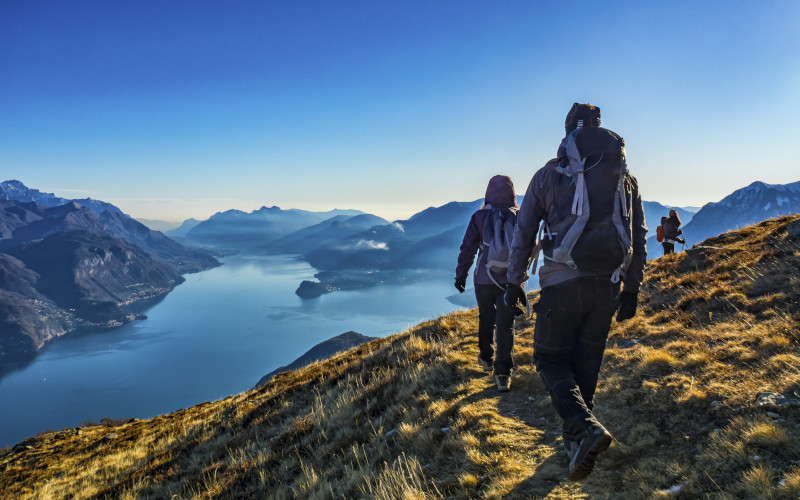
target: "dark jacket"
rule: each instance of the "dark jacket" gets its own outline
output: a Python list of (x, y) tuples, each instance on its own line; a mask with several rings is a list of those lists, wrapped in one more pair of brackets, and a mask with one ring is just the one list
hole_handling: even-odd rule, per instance
[(683, 231), (680, 228), (681, 224), (680, 219), (676, 216), (671, 216), (666, 218), (662, 221), (662, 225), (664, 229), (664, 235), (666, 240), (673, 240), (672, 243), (679, 238)]
[[(509, 283), (520, 284), (529, 278), (528, 269), (532, 261), (532, 251), (536, 243), (540, 224), (545, 219), (552, 228), (557, 225), (558, 218), (553, 207), (557, 205), (554, 203), (556, 176), (563, 175), (557, 172), (561, 160), (556, 157), (535, 173), (529, 185), (518, 213), (517, 226), (514, 235), (507, 278)], [(637, 292), (642, 281), (644, 265), (646, 260), (646, 227), (642, 203), (636, 179), (628, 173), (624, 179), (631, 226), (632, 257), (622, 279), (626, 291)], [(580, 277), (593, 275), (557, 262), (545, 260), (539, 275), (539, 281), (542, 288)], [(563, 149), (559, 147), (559, 156), (563, 155)]]
[[(517, 206), (513, 184), (510, 178), (498, 175), (493, 177), (488, 184), (485, 199), (484, 207), (474, 213), (471, 217), (461, 245), (455, 274), (457, 279), (466, 281), (469, 270), (475, 259), (475, 254), (479, 251), (474, 277), (474, 283), (478, 285), (489, 285), (493, 284), (486, 268), (486, 256), (481, 245), (483, 238), (483, 232), (486, 219), (490, 215), (492, 207), (504, 207), (509, 208)], [(506, 284), (506, 278), (504, 274), (493, 273), (495, 280), (501, 284)]]

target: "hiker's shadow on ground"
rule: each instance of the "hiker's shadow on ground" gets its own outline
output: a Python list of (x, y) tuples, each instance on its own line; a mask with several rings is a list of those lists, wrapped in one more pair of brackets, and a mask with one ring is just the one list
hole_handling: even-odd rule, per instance
[[(543, 459), (536, 464), (532, 475), (518, 483), (504, 498), (545, 498), (564, 481), (567, 473), (568, 463), (560, 441), (561, 427), (556, 414), (549, 404), (549, 398), (542, 402), (544, 395), (543, 389), (538, 386), (538, 382), (531, 384), (529, 380), (521, 380), (517, 379), (509, 392), (499, 393), (494, 384), (471, 396), (473, 400), (498, 397), (497, 411), (502, 416), (520, 421), (526, 425), (541, 432), (532, 446), (539, 450)], [(548, 450), (553, 450), (548, 456)]]
[[(518, 386), (510, 392), (502, 395), (498, 410), (502, 415), (511, 418), (516, 418), (525, 424), (542, 432), (533, 446), (540, 451), (539, 455), (546, 458), (536, 463), (532, 475), (518, 483), (513, 489), (508, 492), (506, 498), (545, 498), (565, 480), (568, 468), (568, 462), (562, 449), (562, 445), (559, 439), (561, 432), (560, 424), (554, 411), (548, 406), (542, 407), (541, 401), (529, 399), (529, 395), (536, 394), (531, 389), (525, 390)], [(554, 451), (547, 456), (545, 449)]]
[(505, 497), (509, 499), (522, 498), (545, 498), (557, 487), (561, 484), (565, 473), (566, 462), (566, 458), (557, 453), (551, 455), (544, 461), (539, 463), (533, 475), (518, 483)]

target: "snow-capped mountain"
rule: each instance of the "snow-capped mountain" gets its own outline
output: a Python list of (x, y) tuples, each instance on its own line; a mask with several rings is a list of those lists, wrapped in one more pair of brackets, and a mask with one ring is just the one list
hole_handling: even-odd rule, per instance
[(46, 207), (53, 207), (63, 205), (71, 201), (63, 198), (57, 197), (51, 193), (43, 193), (37, 189), (30, 189), (21, 182), (17, 180), (10, 180), (0, 183), (0, 200), (6, 200), (28, 202), (33, 202)]
[(688, 243), (693, 244), (698, 243), (707, 238), (724, 232), (753, 224), (771, 218), (793, 214), (800, 213), (800, 181), (783, 185), (772, 185), (757, 181), (747, 186), (734, 192), (716, 203), (709, 203), (701, 208), (684, 228), (684, 232)]
[(55, 196), (53, 193), (43, 193), (37, 189), (29, 188), (20, 181), (16, 180), (8, 180), (0, 183), (0, 200), (7, 200), (25, 202), (33, 202), (48, 208), (69, 204), (68, 203), (75, 202), (89, 209), (98, 214), (110, 210), (118, 214), (127, 216), (118, 208), (112, 204), (90, 198), (80, 199), (67, 199)]

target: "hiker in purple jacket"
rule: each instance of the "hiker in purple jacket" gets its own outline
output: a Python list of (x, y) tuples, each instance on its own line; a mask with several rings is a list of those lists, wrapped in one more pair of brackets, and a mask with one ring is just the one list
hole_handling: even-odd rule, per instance
[[(514, 341), (514, 314), (504, 301), (506, 281), (505, 270), (499, 272), (487, 269), (487, 260), (488, 246), (485, 242), (487, 225), (491, 224), (493, 210), (498, 210), (507, 215), (512, 214), (515, 222), (517, 205), (513, 183), (508, 176), (496, 175), (490, 180), (487, 188), (483, 207), (472, 215), (461, 245), (456, 271), (455, 286), (460, 293), (464, 293), (469, 269), (473, 263), (476, 252), (479, 252), (474, 275), (474, 285), (479, 311), (478, 347), (480, 352), (478, 362), (485, 371), (493, 370), (498, 390), (504, 392), (510, 390), (510, 378), (514, 365), (512, 357)], [(496, 352), (492, 345), (494, 336), (496, 344)]]
[(618, 322), (634, 317), (646, 258), (646, 227), (642, 203), (636, 179), (628, 172), (623, 138), (611, 131), (600, 127), (600, 109), (593, 105), (574, 103), (565, 122), (566, 133), (556, 157), (534, 174), (519, 211), (509, 261), (506, 301), (511, 307), (528, 302), (522, 285), (529, 277), (527, 270), (538, 257), (538, 248), (543, 252), (543, 264), (539, 272), (540, 298), (533, 308), (536, 314), (534, 333), (534, 363), (556, 411), (562, 420), (564, 447), (569, 459), (569, 480), (581, 480), (592, 472), (597, 456), (611, 446), (612, 436), (593, 414), (593, 401), (607, 338), (614, 313)]

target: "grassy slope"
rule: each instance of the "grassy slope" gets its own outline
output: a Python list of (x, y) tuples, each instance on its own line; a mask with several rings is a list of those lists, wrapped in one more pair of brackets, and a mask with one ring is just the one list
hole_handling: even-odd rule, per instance
[(0, 493), (15, 498), (109, 497), (130, 498), (258, 497), (283, 498), (531, 498), (651, 498), (679, 484), (678, 498), (800, 498), (800, 408), (782, 409), (774, 419), (753, 404), (758, 391), (800, 392), (800, 239), (787, 237), (786, 224), (800, 225), (800, 217), (786, 217), (707, 240), (701, 248), (649, 262), (639, 315), (629, 322), (613, 326), (598, 388), (596, 413), (616, 437), (613, 447), (600, 458), (595, 473), (581, 484), (565, 482), (566, 460), (561, 450), (560, 427), (532, 365), (532, 320), (518, 321), (517, 368), (510, 393), (497, 394), (490, 378), (476, 369), (476, 310), (456, 313), (420, 325), (397, 335), (365, 344), (325, 362), (282, 374), (260, 389), (151, 419), (114, 426), (97, 426), (40, 435), (0, 458)]

